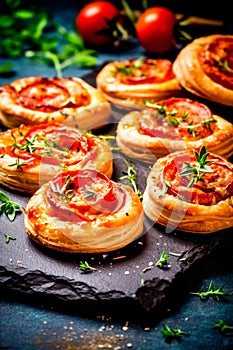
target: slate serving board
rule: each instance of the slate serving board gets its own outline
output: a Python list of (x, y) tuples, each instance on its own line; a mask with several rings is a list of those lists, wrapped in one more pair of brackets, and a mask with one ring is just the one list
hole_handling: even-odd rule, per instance
[[(168, 310), (174, 310), (201, 277), (201, 273), (213, 267), (220, 255), (227, 252), (232, 245), (233, 241), (231, 229), (208, 235), (195, 235), (175, 230), (168, 234), (163, 227), (153, 223), (145, 217), (143, 234), (139, 239), (123, 249), (105, 254), (88, 255), (82, 254), (70, 254), (52, 251), (33, 242), (26, 234), (24, 228), (24, 214), (20, 212), (11, 223), (3, 213), (0, 217), (0, 288), (3, 295), (11, 295), (15, 298), (22, 298), (23, 301), (36, 303), (40, 302), (62, 308), (70, 312), (77, 312), (86, 315), (98, 312), (123, 317), (132, 318), (139, 321), (153, 319), (153, 322), (160, 319)], [(137, 177), (137, 185), (142, 192), (145, 188), (149, 165), (128, 159), (129, 163), (135, 166)], [(118, 181), (126, 169), (123, 153), (114, 152), (114, 167), (113, 180)], [(118, 120), (124, 112), (113, 108), (111, 124), (97, 132), (101, 133), (114, 133)], [(25, 207), (30, 196), (20, 193), (15, 193), (5, 188), (0, 186), (0, 190), (7, 194), (10, 198)], [(159, 260), (163, 251), (168, 252), (169, 262), (169, 268), (163, 269), (149, 265)], [(98, 270), (91, 273), (82, 273), (79, 268), (80, 261), (86, 261)], [(215, 111), (229, 120), (230, 109), (219, 105), (211, 104)], [(100, 68), (83, 78), (94, 86), (95, 76)], [(16, 238), (6, 245), (4, 235), (8, 234)], [(219, 112), (224, 111), (225, 116)]]

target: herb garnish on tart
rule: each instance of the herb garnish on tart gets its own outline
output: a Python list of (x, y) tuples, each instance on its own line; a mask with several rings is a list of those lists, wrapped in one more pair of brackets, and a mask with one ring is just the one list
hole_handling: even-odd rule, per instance
[(48, 124), (30, 125), (22, 125), (18, 128), (10, 129), (0, 134), (0, 154), (1, 158), (0, 171), (0, 179), (1, 183), (10, 188), (29, 193), (34, 193), (40, 185), (49, 180), (55, 175), (61, 171), (66, 171), (67, 169), (74, 170), (82, 168), (88, 168), (97, 170), (105, 174), (106, 176), (111, 177), (113, 169), (112, 158), (112, 152), (109, 143), (103, 138), (82, 132), (78, 129), (76, 129), (57, 123), (46, 123)]
[(173, 152), (185, 150), (191, 150), (205, 146), (207, 151), (229, 158), (233, 153), (233, 145), (232, 141), (233, 135), (233, 124), (221, 117), (213, 113), (211, 109), (205, 104), (198, 101), (183, 97), (174, 97), (157, 101), (150, 101), (146, 100), (144, 103), (145, 107), (138, 110), (134, 110), (124, 115), (120, 120), (117, 126), (116, 135), (116, 139), (118, 146), (123, 153), (129, 157), (153, 164), (157, 158), (161, 157)]
[(116, 63), (111, 73), (113, 77), (125, 84), (137, 84), (160, 83), (176, 78), (172, 70), (172, 62), (167, 59), (151, 59), (141, 57), (143, 58), (134, 59)]
[(97, 171), (89, 169), (82, 169), (82, 170), (62, 172), (57, 175), (35, 192), (28, 202), (25, 212), (25, 228), (28, 235), (37, 242), (43, 245), (56, 250), (79, 253), (79, 252), (92, 253), (111, 251), (123, 247), (139, 237), (143, 232), (143, 224), (144, 214), (141, 201), (138, 196), (131, 187), (115, 182), (111, 180), (103, 174)]
[(197, 140), (211, 135), (216, 128), (214, 125), (217, 122), (208, 106), (198, 102), (185, 98), (171, 98), (155, 104), (146, 102), (145, 105), (153, 112), (148, 114), (148, 109), (145, 109), (144, 112), (139, 115), (139, 128), (140, 132), (155, 137), (168, 137), (172, 139)]
[(233, 165), (223, 157), (206, 151), (204, 145), (202, 148), (172, 153), (157, 160), (151, 169), (147, 179), (147, 183), (143, 198), (143, 205), (146, 215), (152, 220), (166, 227), (170, 230), (176, 228), (182, 231), (197, 233), (209, 233), (233, 226)]
[[(192, 203), (196, 203), (202, 205), (213, 205), (228, 198), (233, 195), (233, 167), (225, 160), (217, 156), (207, 153), (204, 145), (199, 152), (195, 149), (192, 156), (192, 154), (178, 156), (174, 155), (174, 157), (169, 164), (166, 164), (161, 175), (161, 183), (165, 182), (167, 189), (167, 193), (180, 199)], [(162, 186), (158, 184), (159, 187)]]

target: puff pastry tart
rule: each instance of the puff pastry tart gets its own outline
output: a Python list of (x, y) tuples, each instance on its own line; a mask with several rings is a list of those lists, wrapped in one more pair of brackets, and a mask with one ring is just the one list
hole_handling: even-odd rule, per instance
[(232, 227), (233, 225), (233, 165), (224, 158), (212, 153), (206, 153), (205, 146), (199, 150), (176, 152), (165, 157), (158, 159), (149, 173), (146, 187), (143, 199), (143, 208), (148, 217), (155, 222), (167, 227), (167, 230), (176, 229), (193, 233), (206, 234)]
[(9, 128), (17, 127), (21, 124), (30, 125), (35, 124), (39, 124), (51, 122), (60, 122), (86, 130), (98, 128), (108, 123), (111, 113), (111, 109), (109, 103), (98, 90), (79, 78), (45, 78), (32, 76), (34, 77), (27, 77), (16, 80), (10, 84), (0, 87), (0, 122), (5, 126)]
[(85, 170), (69, 171), (65, 173), (61, 173), (56, 176), (49, 182), (43, 185), (30, 199), (25, 211), (25, 228), (28, 235), (37, 242), (49, 248), (66, 252), (81, 253), (94, 253), (105, 252), (115, 250), (125, 246), (140, 236), (143, 230), (143, 221), (144, 215), (141, 202), (139, 198), (132, 188), (112, 181), (104, 175), (94, 170), (87, 169)]
[(147, 107), (139, 111), (132, 111), (123, 116), (119, 122), (116, 131), (116, 140), (119, 147), (123, 153), (130, 157), (149, 163), (154, 163), (156, 158), (164, 156), (171, 152), (187, 149), (191, 149), (205, 145), (208, 151), (222, 155), (228, 158), (233, 154), (233, 125), (221, 117), (213, 114), (209, 107), (204, 104), (197, 101), (181, 97), (174, 97), (154, 103), (147, 103)]
[(56, 174), (61, 171), (74, 170), (82, 168), (89, 168), (101, 171), (110, 178), (113, 170), (112, 154), (109, 143), (105, 139), (81, 133), (78, 129), (73, 128), (57, 123), (50, 124), (42, 124), (35, 126), (28, 126), (22, 125), (18, 128), (8, 129), (7, 131), (0, 133), (0, 155), (1, 159), (0, 166), (0, 183), (12, 189), (31, 194), (35, 192), (42, 184), (50, 179)]
[(173, 65), (171, 61), (167, 59), (157, 59), (139, 58), (125, 61), (116, 61), (108, 63), (98, 74), (96, 80), (97, 87), (100, 89), (108, 100), (112, 102), (119, 107), (129, 107), (133, 104), (142, 104), (146, 100), (152, 100), (157, 101), (171, 96), (175, 96), (181, 93), (181, 88), (173, 72)]
[(181, 50), (173, 64), (173, 69), (176, 76), (181, 85), (187, 90), (194, 94), (206, 99), (211, 100), (226, 105), (233, 106), (233, 35), (216, 34), (195, 39)]

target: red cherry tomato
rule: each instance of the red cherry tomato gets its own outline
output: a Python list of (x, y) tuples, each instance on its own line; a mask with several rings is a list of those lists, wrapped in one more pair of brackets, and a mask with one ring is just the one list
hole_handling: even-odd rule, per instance
[(119, 16), (120, 12), (114, 5), (107, 1), (94, 1), (86, 5), (81, 9), (76, 18), (76, 26), (79, 33), (82, 37), (85, 42), (94, 45), (104, 45), (110, 42), (112, 37), (111, 30), (109, 27), (109, 21), (112, 21)]
[(158, 6), (149, 8), (139, 16), (136, 26), (136, 34), (139, 42), (142, 47), (146, 50), (153, 53), (163, 53), (169, 51), (173, 47), (175, 42), (174, 37), (174, 27), (176, 23), (176, 17), (174, 13), (170, 10), (164, 7)]

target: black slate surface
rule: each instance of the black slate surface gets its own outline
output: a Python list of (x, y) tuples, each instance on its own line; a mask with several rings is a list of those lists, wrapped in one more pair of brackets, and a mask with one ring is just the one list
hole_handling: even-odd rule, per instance
[[(24, 228), (24, 213), (19, 213), (12, 224), (3, 213), (0, 217), (0, 285), (2, 293), (12, 295), (25, 301), (36, 302), (40, 301), (51, 304), (55, 304), (72, 312), (84, 312), (84, 314), (99, 312), (124, 315), (142, 320), (144, 316), (151, 316), (153, 321), (162, 317), (168, 309), (175, 309), (185, 297), (187, 293), (201, 276), (202, 272), (212, 268), (213, 260), (226, 253), (233, 241), (230, 229), (208, 235), (195, 235), (174, 231), (167, 234), (165, 229), (145, 218), (144, 233), (138, 240), (121, 250), (106, 254), (89, 255), (77, 254), (69, 254), (52, 251), (36, 244), (26, 235)], [(136, 167), (138, 187), (143, 191), (150, 166), (133, 160), (127, 160)], [(117, 181), (126, 169), (123, 153), (114, 152), (114, 170), (113, 179)], [(19, 193), (14, 193), (1, 186), (0, 190), (7, 194), (10, 198), (25, 207), (30, 196)], [(163, 269), (156, 267), (145, 269), (159, 259), (163, 250), (169, 254), (169, 268)], [(115, 127), (123, 111), (113, 109), (112, 123), (98, 133), (114, 133)], [(79, 269), (79, 261), (87, 261), (98, 270), (91, 273), (82, 273)], [(17, 239), (5, 244), (4, 234), (9, 234)], [(85, 76), (85, 80), (94, 85), (94, 73)], [(216, 113), (220, 110), (225, 112), (223, 106), (214, 105)]]

